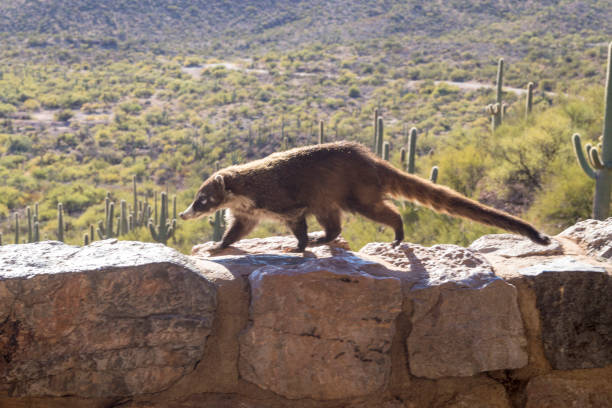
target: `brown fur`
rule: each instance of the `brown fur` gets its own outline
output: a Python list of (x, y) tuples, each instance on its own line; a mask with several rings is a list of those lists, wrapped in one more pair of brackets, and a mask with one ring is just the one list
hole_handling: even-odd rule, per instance
[(298, 250), (302, 252), (308, 243), (306, 216), (313, 214), (325, 230), (325, 235), (314, 243), (324, 243), (335, 239), (341, 231), (341, 211), (355, 212), (393, 228), (395, 233), (394, 246), (404, 239), (403, 225), (400, 213), (385, 199), (390, 195), (416, 201), (437, 211), (467, 218), (521, 234), (540, 244), (548, 244), (550, 240), (525, 221), (499, 210), (483, 205), (452, 190), (396, 169), (388, 163), (371, 154), (365, 147), (356, 143), (340, 142), (293, 149), (288, 151), (273, 154), (263, 159), (223, 169), (214, 174), (204, 182), (197, 193), (193, 204), (180, 216), (184, 219), (196, 218), (222, 208), (229, 208), (232, 214), (229, 225), (219, 247), (224, 248), (244, 237), (253, 229), (261, 218), (270, 217), (286, 223), (298, 240)]

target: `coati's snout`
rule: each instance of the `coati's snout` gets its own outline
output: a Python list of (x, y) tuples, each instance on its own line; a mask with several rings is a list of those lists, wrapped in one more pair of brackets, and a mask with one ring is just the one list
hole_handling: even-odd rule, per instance
[(204, 182), (196, 194), (193, 202), (189, 206), (188, 208), (179, 214), (180, 218), (184, 220), (200, 218), (217, 210), (224, 201), (225, 197), (225, 185), (223, 176), (216, 174)]

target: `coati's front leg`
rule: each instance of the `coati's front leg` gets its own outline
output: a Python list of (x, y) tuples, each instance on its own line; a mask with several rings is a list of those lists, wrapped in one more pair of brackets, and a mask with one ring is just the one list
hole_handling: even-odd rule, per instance
[(223, 236), (222, 240), (215, 248), (219, 250), (224, 249), (241, 239), (254, 229), (258, 222), (258, 219), (233, 214), (228, 221), (230, 224)]
[(304, 252), (308, 242), (307, 226), (305, 216), (302, 215), (295, 219), (291, 219), (286, 222), (288, 227), (298, 240), (298, 245), (295, 252)]

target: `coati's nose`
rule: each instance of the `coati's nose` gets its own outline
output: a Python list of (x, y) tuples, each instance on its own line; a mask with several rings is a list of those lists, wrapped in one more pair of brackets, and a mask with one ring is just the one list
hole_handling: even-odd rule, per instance
[(179, 213), (179, 217), (184, 220), (186, 219), (185, 213), (184, 212), (180, 212), (182, 213)]

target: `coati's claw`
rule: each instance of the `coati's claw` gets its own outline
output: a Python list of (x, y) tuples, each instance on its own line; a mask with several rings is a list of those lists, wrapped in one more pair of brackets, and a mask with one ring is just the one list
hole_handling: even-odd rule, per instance
[(398, 247), (401, 243), (403, 241), (399, 240), (395, 240), (391, 242), (391, 246), (394, 248)]

